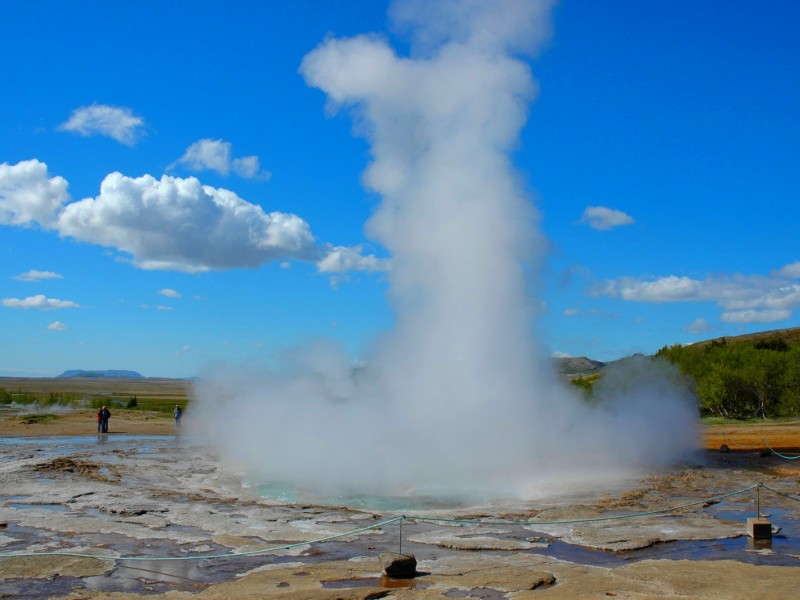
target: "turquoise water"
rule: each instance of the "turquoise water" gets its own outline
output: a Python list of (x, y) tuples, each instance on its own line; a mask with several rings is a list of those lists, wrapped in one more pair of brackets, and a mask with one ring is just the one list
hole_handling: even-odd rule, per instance
[(431, 510), (466, 507), (476, 504), (477, 500), (448, 492), (385, 496), (371, 495), (317, 495), (275, 483), (253, 485), (259, 496), (292, 504), (311, 504), (323, 506), (343, 506), (354, 509), (371, 510), (386, 512), (398, 512), (406, 510)]

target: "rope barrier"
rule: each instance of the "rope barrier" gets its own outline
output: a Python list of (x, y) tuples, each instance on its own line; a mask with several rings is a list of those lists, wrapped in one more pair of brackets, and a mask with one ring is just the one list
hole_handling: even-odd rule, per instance
[(730, 439), (727, 434), (724, 436), (725, 444), (730, 446), (734, 446), (743, 450), (750, 450), (755, 451), (761, 449), (755, 446), (748, 446), (739, 443)]
[(211, 559), (227, 558), (256, 555), (329, 541), (361, 533), (403, 520), (406, 517), (400, 516), (347, 532), (307, 541), (250, 551), (205, 555), (195, 555), (172, 557), (128, 556), (112, 556), (60, 551), (17, 553), (0, 554), (0, 558), (46, 556), (60, 556), (97, 559), (101, 560), (124, 561), (177, 561)]
[[(787, 455), (781, 453), (769, 445), (769, 443), (763, 438), (760, 440), (764, 447), (765, 447), (774, 454), (779, 457), (788, 460), (796, 460), (800, 459), (800, 455)], [(725, 440), (726, 444), (745, 450), (751, 450), (756, 451), (761, 449), (761, 447), (755, 446), (746, 446), (730, 440), (726, 433)]]
[(639, 518), (678, 511), (700, 505), (717, 502), (759, 488), (763, 488), (788, 499), (800, 502), (800, 498), (779, 491), (760, 482), (738, 490), (683, 504), (662, 509), (602, 517), (543, 521), (532, 520), (520, 521), (493, 521), (429, 517), (399, 516), (346, 532), (306, 541), (248, 551), (200, 555), (174, 556), (114, 556), (64, 551), (0, 553), (0, 558), (12, 558), (46, 556), (61, 556), (116, 561), (172, 561), (205, 560), (257, 555), (330, 541), (354, 535), (400, 522), (400, 534), (402, 539), (402, 523), (406, 520), (421, 522), (456, 523), (463, 524), (502, 526), (516, 525), (525, 526), (558, 525), (603, 522)]
[(781, 458), (788, 460), (795, 460), (800, 459), (800, 455), (786, 455), (779, 452), (770, 446), (766, 441), (762, 439), (762, 443), (774, 454)]
[(778, 495), (797, 502), (800, 502), (800, 498), (792, 496), (792, 495), (781, 492), (763, 484), (761, 484), (762, 487)]

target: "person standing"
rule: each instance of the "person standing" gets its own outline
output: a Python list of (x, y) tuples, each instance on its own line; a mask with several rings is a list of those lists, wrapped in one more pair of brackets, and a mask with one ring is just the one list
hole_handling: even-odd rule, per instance
[(97, 429), (98, 433), (101, 433), (102, 418), (101, 415), (102, 409), (98, 409), (97, 414)]
[(99, 414), (100, 418), (101, 433), (108, 433), (108, 422), (112, 413), (104, 405), (101, 409)]
[(176, 433), (180, 433), (181, 429), (181, 424), (182, 410), (179, 405), (176, 405), (173, 412), (173, 416), (175, 420)]

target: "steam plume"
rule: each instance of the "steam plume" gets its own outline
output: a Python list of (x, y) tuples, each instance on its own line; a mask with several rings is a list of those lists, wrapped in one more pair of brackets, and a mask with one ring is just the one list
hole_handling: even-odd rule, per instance
[(329, 110), (350, 109), (357, 133), (368, 138), (373, 156), (363, 183), (381, 196), (383, 202), (367, 224), (367, 233), (386, 247), (392, 255), (390, 300), (396, 313), (396, 329), (376, 346), (366, 368), (354, 374), (349, 361), (336, 348), (325, 344), (297, 351), (272, 371), (216, 373), (200, 391), (201, 421), (210, 424), (228, 457), (263, 478), (320, 490), (383, 493), (432, 488), (530, 494), (549, 481), (574, 480), (672, 459), (676, 455), (663, 445), (649, 453), (654, 429), (670, 439), (670, 448), (685, 449), (690, 441), (692, 416), (689, 405), (634, 384), (599, 411), (590, 411), (557, 381), (531, 336), (531, 276), (543, 256), (545, 245), (538, 218), (509, 159), (538, 88), (528, 66), (517, 53), (534, 52), (548, 38), (550, 2), (450, 0), (435, 5), (416, 1), (395, 3), (391, 15), (412, 34), (412, 57), (399, 56), (382, 37), (369, 36), (327, 40), (302, 60), (301, 73), (309, 84), (327, 93)]

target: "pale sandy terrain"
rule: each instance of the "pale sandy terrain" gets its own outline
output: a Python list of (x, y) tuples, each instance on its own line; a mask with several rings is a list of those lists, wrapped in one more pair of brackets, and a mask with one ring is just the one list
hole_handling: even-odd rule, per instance
[[(60, 415), (58, 419), (37, 423), (27, 424), (20, 419), (18, 413), (0, 413), (0, 437), (61, 436), (69, 436), (90, 435), (97, 432), (96, 410), (82, 410)], [(162, 435), (174, 433), (175, 429), (174, 420), (168, 415), (162, 413), (127, 410), (114, 410), (109, 421), (109, 435)]]
[[(800, 453), (800, 421), (767, 421), (763, 423), (704, 425), (702, 431), (701, 447), (711, 450), (717, 450), (725, 443), (732, 451), (765, 448), (765, 443), (776, 450)], [(21, 421), (16, 414), (0, 412), (0, 437), (31, 436), (88, 435), (96, 432), (97, 425), (95, 411), (81, 410), (62, 415), (59, 419), (42, 423), (26, 424)], [(110, 422), (109, 435), (127, 434), (136, 435), (161, 435), (174, 433), (174, 420), (168, 415), (163, 413), (115, 409)]]
[(722, 444), (728, 445), (731, 450), (742, 450), (754, 448), (763, 448), (767, 445), (783, 453), (800, 453), (800, 421), (767, 421), (762, 423), (729, 424), (708, 426), (703, 427), (704, 446), (709, 449), (719, 449)]

